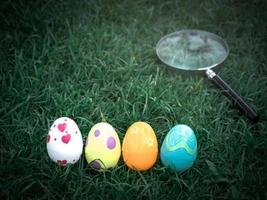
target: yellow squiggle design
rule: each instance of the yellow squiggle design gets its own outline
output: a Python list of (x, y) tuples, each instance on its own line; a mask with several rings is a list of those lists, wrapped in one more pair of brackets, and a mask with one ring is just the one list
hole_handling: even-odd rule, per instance
[(196, 152), (196, 147), (195, 145), (194, 149), (191, 149), (188, 145), (188, 144), (183, 141), (183, 140), (176, 144), (177, 145), (172, 146), (168, 145), (170, 144), (169, 139), (169, 135), (167, 135), (167, 144), (166, 146), (169, 151), (174, 151), (178, 149), (178, 148), (182, 148), (186, 150), (187, 152), (188, 153), (192, 155)]

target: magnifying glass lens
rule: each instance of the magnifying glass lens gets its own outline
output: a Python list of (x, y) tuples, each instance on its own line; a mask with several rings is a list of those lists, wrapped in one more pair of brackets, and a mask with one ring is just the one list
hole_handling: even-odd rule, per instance
[(159, 58), (166, 64), (173, 67), (181, 69), (190, 70), (203, 70), (211, 68), (219, 64), (224, 61), (228, 54), (228, 47), (226, 43), (218, 36), (212, 33), (207, 32), (198, 30), (186, 30), (182, 31), (179, 31), (168, 35), (162, 38), (158, 43), (156, 49)]

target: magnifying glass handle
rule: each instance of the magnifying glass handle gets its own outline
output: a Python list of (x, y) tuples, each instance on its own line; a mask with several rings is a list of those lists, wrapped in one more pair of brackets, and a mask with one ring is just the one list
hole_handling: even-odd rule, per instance
[(214, 72), (212, 70), (208, 69), (206, 72), (207, 75), (209, 79), (211, 79), (216, 86), (223, 91), (225, 95), (229, 98), (234, 101), (234, 104), (238, 106), (241, 111), (245, 113), (249, 119), (253, 122), (257, 122), (259, 121), (259, 117), (255, 111), (236, 93), (229, 85)]

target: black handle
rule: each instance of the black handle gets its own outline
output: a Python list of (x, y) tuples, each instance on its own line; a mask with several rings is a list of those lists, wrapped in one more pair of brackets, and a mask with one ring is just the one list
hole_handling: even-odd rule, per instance
[(238, 106), (241, 111), (253, 122), (257, 122), (259, 121), (259, 117), (255, 111), (246, 103), (245, 102), (230, 86), (222, 79), (211, 70), (207, 70), (206, 73), (208, 76), (218, 88), (220, 88), (227, 97), (234, 101), (234, 104)]

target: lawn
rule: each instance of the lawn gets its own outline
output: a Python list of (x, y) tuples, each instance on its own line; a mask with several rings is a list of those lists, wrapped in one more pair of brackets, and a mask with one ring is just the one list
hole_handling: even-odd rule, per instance
[[(236, 0), (214, 1), (140, 1), (106, 1), (102, 0), (80, 1), (31, 1), (21, 0), (2, 2), (0, 8), (0, 80), (1, 84), (0, 111), (0, 199), (166, 199), (267, 199), (267, 55), (267, 4), (262, 1), (240, 1)], [(46, 148), (46, 139), (48, 131), (54, 120), (65, 115), (75, 120), (81, 130), (84, 143), (91, 127), (104, 119), (116, 129), (121, 142), (128, 127), (136, 121), (145, 121), (153, 127), (160, 146), (171, 127), (177, 124), (187, 124), (194, 130), (198, 141), (198, 157), (193, 167), (182, 173), (176, 173), (164, 167), (159, 158), (151, 170), (143, 172), (129, 170), (121, 158), (117, 167), (104, 173), (99, 173), (90, 169), (83, 154), (79, 162), (71, 166), (61, 167), (52, 162), (48, 156)], [(206, 77), (203, 73), (190, 73), (168, 68), (157, 59), (155, 52), (155, 44), (163, 35), (185, 28), (200, 29), (216, 33), (227, 41), (231, 52), (225, 62), (215, 69), (260, 115), (260, 122), (251, 123)]]

